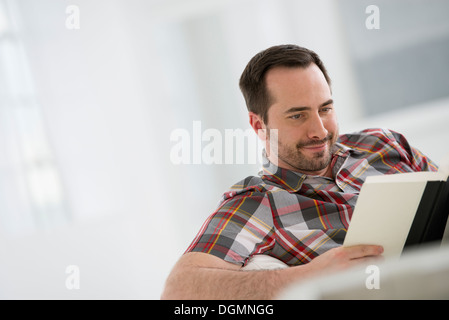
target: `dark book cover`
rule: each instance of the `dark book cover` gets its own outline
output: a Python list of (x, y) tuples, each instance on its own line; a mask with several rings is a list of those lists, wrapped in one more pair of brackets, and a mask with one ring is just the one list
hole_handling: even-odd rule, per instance
[(420, 244), (437, 241), (441, 241), (444, 233), (449, 213), (449, 179), (446, 181), (429, 181), (426, 186), (406, 241), (404, 246), (407, 250)]

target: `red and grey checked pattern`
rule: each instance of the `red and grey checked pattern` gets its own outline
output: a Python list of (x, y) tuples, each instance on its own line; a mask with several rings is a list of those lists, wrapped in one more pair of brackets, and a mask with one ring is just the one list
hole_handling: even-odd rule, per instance
[(251, 256), (257, 254), (268, 254), (281, 260), (289, 265), (298, 265), (307, 263), (317, 256), (343, 243), (362, 184), (368, 176), (418, 171), (437, 171), (436, 165), (418, 151), (410, 146), (403, 136), (393, 131), (382, 129), (368, 129), (360, 132), (340, 136), (333, 150), (332, 167), (334, 179), (317, 176), (309, 176), (277, 167), (268, 161), (257, 177), (251, 176), (234, 185), (224, 196), (218, 208), (205, 222), (186, 252), (203, 252), (211, 254), (230, 262), (244, 265)]

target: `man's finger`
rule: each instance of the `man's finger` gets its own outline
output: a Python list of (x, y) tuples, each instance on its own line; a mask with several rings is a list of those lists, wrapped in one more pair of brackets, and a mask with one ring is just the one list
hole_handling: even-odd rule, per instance
[(348, 249), (348, 254), (350, 259), (357, 259), (370, 256), (377, 256), (383, 253), (383, 249), (382, 246), (372, 245), (358, 245), (356, 246), (349, 247), (345, 248)]

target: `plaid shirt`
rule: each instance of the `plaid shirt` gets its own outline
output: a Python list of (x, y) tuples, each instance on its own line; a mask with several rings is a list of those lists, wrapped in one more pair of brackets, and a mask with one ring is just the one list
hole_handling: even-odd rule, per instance
[(278, 167), (267, 161), (258, 177), (251, 176), (234, 185), (223, 197), (217, 209), (205, 222), (186, 252), (202, 252), (211, 254), (230, 262), (245, 265), (251, 256), (257, 254), (268, 254), (292, 266), (308, 263), (314, 258), (332, 248), (342, 245), (361, 187), (367, 176), (418, 171), (437, 171), (436, 165), (418, 151), (410, 146), (404, 137), (398, 133), (383, 129), (369, 129), (357, 133), (342, 135), (334, 147), (331, 165), (334, 179), (318, 176), (310, 176)]

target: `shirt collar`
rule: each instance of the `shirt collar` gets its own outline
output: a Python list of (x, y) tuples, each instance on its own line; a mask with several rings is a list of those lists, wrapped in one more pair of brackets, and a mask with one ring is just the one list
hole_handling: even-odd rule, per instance
[[(279, 167), (274, 164), (267, 159), (265, 150), (263, 150), (263, 167), (259, 174), (262, 179), (274, 183), (291, 192), (296, 192), (300, 190), (305, 180), (307, 179), (308, 175), (297, 172)], [(333, 147), (333, 157), (347, 158), (351, 149), (337, 142)], [(333, 172), (338, 172), (340, 168), (344, 161), (334, 161), (333, 159), (332, 163), (334, 164)]]

